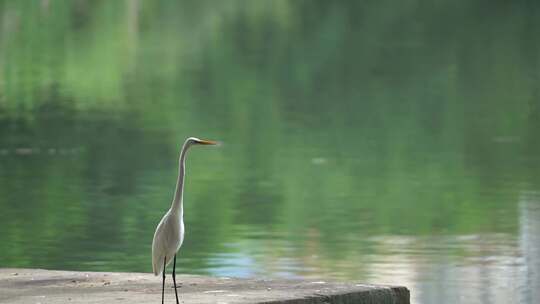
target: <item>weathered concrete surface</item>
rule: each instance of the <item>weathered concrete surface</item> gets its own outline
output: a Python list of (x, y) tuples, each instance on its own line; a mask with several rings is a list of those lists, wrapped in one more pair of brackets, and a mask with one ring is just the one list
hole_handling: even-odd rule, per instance
[[(401, 304), (409, 303), (409, 291), (404, 287), (377, 286), (354, 283), (340, 283), (317, 281), (274, 280), (218, 278), (201, 276), (177, 275), (177, 281), (181, 286), (179, 293), (181, 303), (220, 303), (224, 304), (249, 303), (285, 303), (296, 304), (363, 303), (368, 304), (383, 303)], [(55, 271), (36, 269), (20, 269), (0, 268), (0, 303), (48, 303), (52, 304), (63, 303), (131, 303), (161, 303), (161, 278), (145, 273), (122, 273)], [(165, 297), (166, 303), (175, 303), (171, 276), (167, 275)]]

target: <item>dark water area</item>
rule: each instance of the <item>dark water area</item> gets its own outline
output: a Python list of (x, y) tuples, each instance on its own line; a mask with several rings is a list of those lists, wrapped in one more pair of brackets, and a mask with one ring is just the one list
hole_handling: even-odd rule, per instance
[(171, 202), (176, 179), (178, 151), (187, 136), (221, 140), (223, 147), (193, 149), (188, 157), (185, 202), (186, 237), (178, 259), (180, 272), (223, 276), (328, 279), (409, 286), (414, 303), (536, 303), (540, 301), (540, 39), (540, 5), (533, 1), (189, 1), (0, 1), (0, 266), (103, 271), (151, 271), (151, 246), (154, 229)]

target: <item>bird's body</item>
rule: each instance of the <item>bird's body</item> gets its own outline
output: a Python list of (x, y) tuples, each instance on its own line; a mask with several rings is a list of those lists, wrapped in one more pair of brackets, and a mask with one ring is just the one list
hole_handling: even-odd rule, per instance
[(168, 265), (180, 248), (183, 242), (184, 236), (184, 227), (183, 216), (169, 210), (161, 220), (156, 229), (152, 245), (152, 262), (154, 274), (159, 275), (163, 270), (164, 265)]
[(179, 303), (178, 299), (175, 276), (176, 255), (183, 242), (185, 232), (183, 218), (183, 189), (185, 173), (185, 160), (187, 151), (191, 146), (196, 144), (207, 145), (216, 145), (216, 142), (190, 137), (185, 142), (181, 150), (179, 160), (179, 170), (177, 183), (173, 201), (171, 207), (162, 218), (155, 230), (152, 246), (152, 259), (153, 271), (155, 275), (163, 274), (162, 297), (163, 304), (164, 293), (165, 269), (170, 262), (174, 260), (173, 273), (172, 273), (175, 290), (176, 300), (177, 304)]

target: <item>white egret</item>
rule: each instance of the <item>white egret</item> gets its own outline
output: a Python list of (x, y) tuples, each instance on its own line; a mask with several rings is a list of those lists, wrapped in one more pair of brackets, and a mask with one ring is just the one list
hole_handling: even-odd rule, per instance
[(185, 162), (186, 154), (189, 148), (194, 145), (216, 145), (218, 142), (190, 137), (184, 143), (179, 156), (179, 170), (176, 188), (171, 207), (163, 217), (157, 226), (154, 236), (152, 246), (152, 259), (153, 271), (156, 276), (161, 273), (163, 274), (162, 293), (162, 304), (164, 301), (165, 267), (174, 259), (172, 276), (175, 290), (176, 303), (179, 304), (175, 276), (176, 254), (182, 244), (184, 237), (183, 206), (183, 191), (185, 172)]

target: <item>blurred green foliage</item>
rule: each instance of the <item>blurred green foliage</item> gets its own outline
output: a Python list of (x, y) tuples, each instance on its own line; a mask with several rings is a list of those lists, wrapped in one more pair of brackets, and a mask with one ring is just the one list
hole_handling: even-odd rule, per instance
[[(175, 181), (177, 153), (184, 138), (191, 135), (225, 141), (222, 149), (198, 149), (189, 156), (186, 202), (187, 237), (179, 264), (186, 272), (203, 273), (224, 265), (215, 255), (253, 252), (261, 265), (283, 256), (301, 260), (313, 254), (323, 256), (322, 268), (353, 255), (385, 254), (385, 248), (370, 246), (370, 236), (403, 235), (418, 237), (500, 233), (515, 235), (518, 227), (517, 203), (523, 191), (539, 190), (540, 70), (540, 13), (534, 1), (183, 1), (4, 1), (0, 4), (0, 266), (47, 267), (51, 268), (150, 271), (150, 245), (155, 226), (169, 205)], [(353, 277), (361, 276), (363, 264), (343, 270)], [(457, 248), (456, 256), (467, 256), (467, 249)]]

